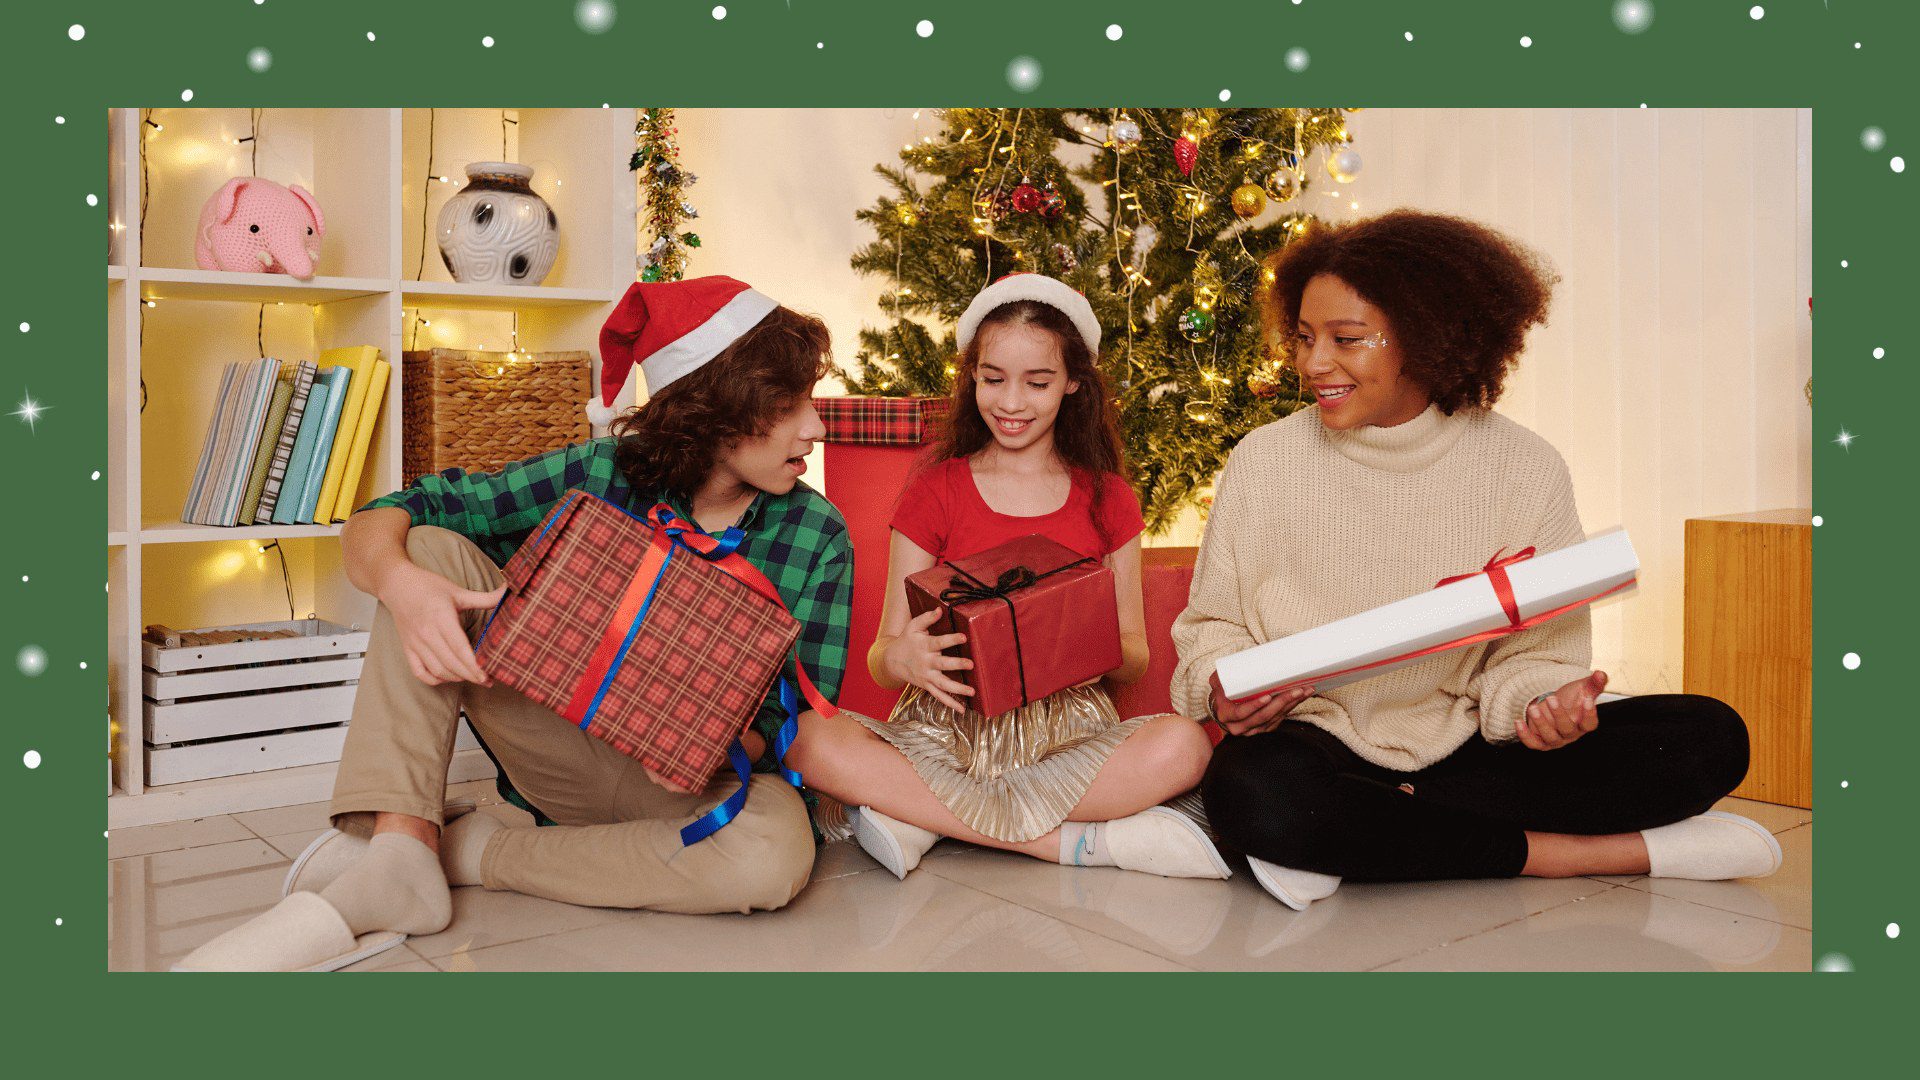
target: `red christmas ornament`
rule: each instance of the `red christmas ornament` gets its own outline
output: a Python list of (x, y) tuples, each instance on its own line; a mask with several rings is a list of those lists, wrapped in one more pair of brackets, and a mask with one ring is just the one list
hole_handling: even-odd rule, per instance
[(1012, 209), (1017, 213), (1028, 214), (1041, 207), (1043, 199), (1041, 192), (1029, 183), (1023, 182), (1013, 189), (1010, 201)]
[(1056, 191), (1051, 191), (1045, 194), (1041, 209), (1042, 216), (1049, 220), (1058, 220), (1062, 215), (1065, 208), (1065, 199)]
[(1197, 159), (1198, 145), (1196, 141), (1189, 136), (1183, 135), (1174, 143), (1174, 154), (1176, 162), (1183, 176), (1190, 176)]

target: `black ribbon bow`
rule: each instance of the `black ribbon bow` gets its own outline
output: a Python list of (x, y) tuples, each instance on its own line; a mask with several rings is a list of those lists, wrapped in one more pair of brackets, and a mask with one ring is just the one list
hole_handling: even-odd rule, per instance
[(990, 585), (973, 576), (955, 563), (947, 562), (955, 573), (946, 589), (939, 594), (939, 601), (948, 606), (986, 600), (999, 600), (1007, 605), (1013, 633), (1017, 670), (1020, 680), (1022, 705), (1030, 702), (1025, 672), (1024, 653), (1020, 640), (1017, 613), (1011, 594), (1060, 573), (1096, 561), (1090, 557), (1084, 557), (1046, 572), (1038, 573), (1027, 567), (1018, 565), (1002, 572), (994, 584)]

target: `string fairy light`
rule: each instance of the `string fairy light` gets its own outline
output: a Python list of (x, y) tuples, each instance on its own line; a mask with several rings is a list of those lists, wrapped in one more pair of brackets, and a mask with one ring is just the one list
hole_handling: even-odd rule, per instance
[(434, 144), (437, 109), (429, 107), (429, 124), (427, 136), (427, 180), (423, 183), (421, 240), (419, 258), (415, 280), (424, 280), (424, 272), (428, 235), (428, 214), (433, 182), (437, 180), (442, 183), (448, 182), (445, 177), (436, 176), (434, 172)]
[(297, 619), (292, 588), (285, 553), (278, 538), (258, 547), (257, 554), (262, 557), (271, 552), (278, 556), (288, 608), (289, 622)]

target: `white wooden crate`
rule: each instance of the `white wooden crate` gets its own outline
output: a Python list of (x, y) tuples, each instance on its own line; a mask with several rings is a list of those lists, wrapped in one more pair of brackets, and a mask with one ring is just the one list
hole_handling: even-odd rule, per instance
[(167, 646), (143, 640), (144, 751), (149, 784), (157, 786), (338, 760), (369, 635), (364, 631), (315, 619), (215, 627), (219, 630), (295, 631), (297, 636), (206, 645)]

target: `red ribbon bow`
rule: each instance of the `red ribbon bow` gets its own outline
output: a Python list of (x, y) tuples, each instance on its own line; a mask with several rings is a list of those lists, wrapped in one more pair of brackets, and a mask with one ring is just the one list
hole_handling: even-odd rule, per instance
[(1519, 628), (1522, 624), (1510, 579), (1506, 572), (1507, 567), (1532, 558), (1536, 553), (1535, 547), (1529, 546), (1509, 556), (1503, 556), (1505, 549), (1499, 549), (1480, 571), (1444, 578), (1436, 584), (1437, 588), (1485, 574), (1490, 580), (1499, 601), (1512, 626)]

